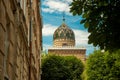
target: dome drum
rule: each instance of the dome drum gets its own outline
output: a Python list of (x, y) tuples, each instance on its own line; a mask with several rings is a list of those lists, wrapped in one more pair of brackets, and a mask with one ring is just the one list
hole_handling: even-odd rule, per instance
[(74, 47), (75, 45), (75, 41), (74, 40), (62, 39), (59, 40), (59, 39), (55, 40), (54, 41), (54, 47)]

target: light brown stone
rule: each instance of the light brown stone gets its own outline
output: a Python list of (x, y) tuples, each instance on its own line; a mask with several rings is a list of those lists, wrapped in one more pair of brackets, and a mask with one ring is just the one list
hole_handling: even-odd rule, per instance
[(14, 28), (12, 23), (10, 23), (9, 28), (10, 26), (9, 38), (11, 43), (14, 44), (15, 44), (16, 40), (15, 36), (16, 38), (15, 28)]
[[(41, 52), (40, 48), (42, 47), (42, 42), (38, 42), (42, 40), (42, 26), (40, 18), (39, 8), (38, 3), (39, 3), (38, 0), (35, 0), (32, 5), (35, 7), (31, 7), (34, 9), (29, 8), (30, 6), (29, 0), (23, 0), (19, 2), (23, 2), (19, 4), (23, 6), (20, 7), (18, 4), (20, 3), (15, 3), (19, 0), (0, 0), (0, 71), (2, 68), (2, 72), (0, 72), (0, 80), (4, 80), (3, 79), (6, 75), (4, 75), (4, 68), (3, 70), (4, 62), (5, 62), (7, 67), (6, 72), (5, 74), (9, 75), (8, 76), (7, 78), (10, 80), (40, 80), (40, 77), (37, 75), (40, 74), (40, 55), (37, 55)], [(35, 20), (34, 22), (36, 26), (34, 26), (33, 33), (34, 34), (32, 38), (31, 50), (30, 47), (30, 42), (28, 42), (29, 38), (29, 35), (30, 19), (29, 17), (30, 15), (26, 13), (31, 13), (31, 14), (34, 12), (34, 15), (32, 15), (32, 19), (36, 19)], [(3, 57), (8, 58), (4, 61)], [(24, 7), (24, 3), (26, 2), (26, 4)], [(6, 45), (5, 42), (5, 41), (7, 41)], [(29, 11), (29, 10), (33, 10), (33, 11)], [(22, 9), (27, 8), (24, 10)], [(31, 55), (33, 56), (30, 57), (30, 55)], [(31, 26), (33, 26), (32, 24)], [(36, 36), (36, 40), (35, 38)], [(31, 61), (30, 60), (31, 57)], [(27, 12), (24, 12), (25, 11)], [(33, 52), (30, 52), (31, 51)]]
[(5, 45), (5, 32), (1, 24), (0, 25), (0, 50), (4, 55)]
[(5, 7), (2, 1), (0, 1), (0, 25), (2, 25), (4, 31), (5, 29), (6, 31), (6, 14)]
[(10, 21), (14, 23), (14, 19), (13, 12), (11, 8), (12, 3), (11, 5), (10, 3), (10, 0), (2, 0), (5, 7), (6, 13), (8, 16), (10, 20)]
[(3, 65), (4, 63), (3, 64), (4, 60), (3, 61), (4, 57), (3, 54), (0, 52), (0, 80), (3, 80), (4, 78), (4, 67)]
[(10, 64), (12, 64), (13, 66), (14, 62), (14, 47), (10, 42), (9, 49), (9, 60)]

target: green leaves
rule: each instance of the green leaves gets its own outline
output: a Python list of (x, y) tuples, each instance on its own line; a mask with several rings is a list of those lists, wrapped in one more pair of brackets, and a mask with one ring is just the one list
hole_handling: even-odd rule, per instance
[(119, 74), (120, 76), (120, 54), (119, 56), (120, 51), (120, 50), (119, 50), (115, 52), (109, 53), (111, 52), (102, 52), (99, 50), (97, 51), (96, 51), (88, 57), (87, 61), (86, 70), (87, 75), (88, 79), (86, 80), (119, 80), (120, 78)]
[(47, 58), (44, 58), (43, 62), (42, 60), (42, 80), (81, 80), (80, 74), (81, 75), (82, 73), (84, 68), (83, 64), (80, 60), (75, 57), (71, 56), (66, 57), (56, 56), (52, 55), (54, 56), (47, 56)]
[[(69, 5), (73, 7), (70, 8), (70, 12), (74, 15), (81, 15), (83, 11), (82, 8), (83, 10), (83, 2), (82, 2), (78, 0), (75, 0)], [(78, 7), (79, 7), (79, 8), (78, 9)]]
[(80, 25), (81, 24), (85, 23), (86, 19), (83, 19), (80, 21)]
[[(120, 45), (118, 45), (120, 40), (120, 31), (119, 27), (120, 23), (120, 1), (113, 0), (107, 1), (109, 0), (73, 0), (73, 1), (70, 5), (71, 9), (70, 7), (70, 12), (74, 14), (72, 15), (81, 15), (83, 19), (80, 22), (80, 24), (84, 24), (84, 27), (88, 29), (88, 32), (92, 34), (92, 35), (89, 36), (93, 38), (89, 38), (89, 43), (94, 44), (96, 45), (94, 46), (98, 46), (102, 49), (105, 48), (105, 50), (114, 51), (118, 49), (120, 49)], [(93, 35), (96, 34), (96, 36)], [(98, 36), (101, 35), (103, 36)], [(99, 40), (98, 42), (96, 41)], [(98, 33), (99, 31), (99, 35)], [(113, 34), (110, 34), (111, 33)], [(103, 39), (105, 40), (102, 40)]]
[(81, 16), (84, 18), (88, 18), (89, 17), (89, 13), (85, 13)]
[(89, 22), (87, 20), (84, 25), (85, 28), (88, 28), (89, 26)]

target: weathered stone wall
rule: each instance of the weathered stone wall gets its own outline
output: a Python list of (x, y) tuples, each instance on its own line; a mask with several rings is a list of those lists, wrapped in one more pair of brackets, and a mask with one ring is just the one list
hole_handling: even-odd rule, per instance
[[(39, 3), (41, 3), (37, 0), (33, 0), (32, 4), (32, 8), (30, 8), (30, 1), (32, 0), (0, 0), (0, 80), (40, 80), (40, 55), (42, 47), (42, 28), (41, 17), (39, 11)], [(32, 28), (34, 26), (32, 29), (32, 39), (31, 44), (32, 42), (31, 48), (29, 44), (30, 42), (29, 35), (30, 37), (29, 27), (31, 24)], [(31, 23), (30, 22), (31, 19)], [(31, 58), (31, 62), (30, 60)], [(30, 17), (31, 15), (31, 18)], [(33, 50), (30, 50), (31, 49)], [(30, 56), (31, 55), (33, 56)]]
[(85, 62), (86, 56), (86, 49), (48, 49), (48, 54), (52, 55), (50, 54), (54, 55), (63, 56), (74, 56), (81, 60), (81, 61)]

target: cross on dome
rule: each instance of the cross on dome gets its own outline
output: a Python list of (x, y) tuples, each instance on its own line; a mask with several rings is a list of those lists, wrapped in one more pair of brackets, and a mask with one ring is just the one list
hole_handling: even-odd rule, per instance
[(63, 22), (65, 22), (65, 12), (63, 12)]

